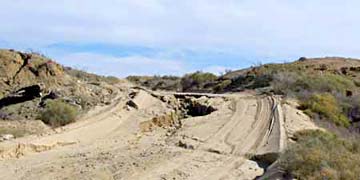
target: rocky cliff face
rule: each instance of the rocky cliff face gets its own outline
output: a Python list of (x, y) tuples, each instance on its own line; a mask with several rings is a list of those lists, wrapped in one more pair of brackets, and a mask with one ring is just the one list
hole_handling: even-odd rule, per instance
[(109, 83), (108, 78), (90, 74), (65, 67), (46, 57), (35, 53), (27, 53), (11, 50), (0, 50), (0, 113), (7, 117), (31, 119), (36, 118), (36, 113), (44, 104), (47, 99), (55, 99), (59, 98), (69, 103), (76, 105), (84, 110), (96, 105), (108, 103), (115, 95), (114, 87)]
[(9, 50), (0, 50), (0, 94), (4, 96), (12, 92), (24, 87), (29, 86), (36, 84), (44, 84), (48, 88), (54, 88), (60, 87), (71, 82), (73, 78), (67, 77), (62, 66), (47, 58), (37, 54), (31, 54), (25, 53)]

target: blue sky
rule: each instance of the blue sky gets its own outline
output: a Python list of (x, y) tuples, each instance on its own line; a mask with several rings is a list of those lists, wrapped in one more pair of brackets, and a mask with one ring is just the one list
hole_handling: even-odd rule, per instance
[(0, 15), (3, 23), (0, 24), (0, 48), (12, 48), (38, 51), (66, 65), (101, 74), (123, 77), (130, 75), (156, 75), (171, 74), (178, 75), (197, 70), (207, 71), (217, 73), (222, 72), (226, 69), (237, 69), (260, 63), (292, 61), (301, 56), (311, 57), (338, 56), (360, 58), (360, 10), (360, 1), (356, 0), (204, 0), (184, 0), (180, 1), (158, 0), (69, 0), (54, 1), (34, 0), (1, 0)]

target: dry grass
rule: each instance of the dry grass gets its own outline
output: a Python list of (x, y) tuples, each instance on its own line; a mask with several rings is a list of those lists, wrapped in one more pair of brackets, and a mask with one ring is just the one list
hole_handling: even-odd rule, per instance
[(25, 129), (17, 127), (18, 128), (16, 128), (0, 127), (0, 135), (9, 134), (15, 135), (14, 136), (15, 138), (22, 137), (26, 135), (31, 134), (31, 132), (30, 132)]

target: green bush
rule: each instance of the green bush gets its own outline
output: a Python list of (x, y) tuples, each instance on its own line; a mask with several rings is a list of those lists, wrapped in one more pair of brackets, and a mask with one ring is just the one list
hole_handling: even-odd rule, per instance
[(205, 85), (210, 83), (214, 83), (217, 79), (217, 76), (211, 73), (206, 73), (198, 71), (198, 72), (193, 73), (185, 75), (181, 80), (181, 85), (183, 89), (183, 91), (190, 91), (195, 90), (195, 91), (199, 90), (203, 90)]
[(296, 91), (295, 84), (298, 80), (299, 82), (299, 75), (295, 73), (289, 72), (280, 72), (282, 73), (277, 73), (273, 75), (273, 79), (271, 83), (270, 83), (273, 90), (276, 94), (281, 94), (289, 96), (295, 96), (298, 91), (297, 89)]
[(255, 75), (253, 78), (252, 82), (246, 86), (246, 88), (253, 89), (262, 88), (270, 86), (270, 82), (272, 81), (272, 76), (270, 75), (264, 74), (262, 75)]
[(335, 179), (354, 180), (359, 178), (360, 170), (360, 144), (356, 141), (341, 139), (332, 134), (317, 130), (309, 130), (305, 131), (302, 131), (295, 134), (296, 143), (291, 145), (281, 156), (279, 160), (280, 166), (297, 179)]
[(132, 82), (139, 85), (144, 86), (153, 90), (162, 90), (175, 91), (179, 91), (181, 90), (180, 77), (174, 76), (130, 76), (126, 78)]
[(249, 73), (251, 74), (244, 75), (240, 75), (230, 80), (223, 80), (224, 82), (227, 81), (226, 87), (225, 89), (229, 91), (237, 91), (245, 89), (253, 89), (262, 88), (270, 86), (270, 82), (272, 81), (272, 76), (268, 74), (262, 74), (258, 75), (254, 73)]
[(301, 72), (280, 72), (273, 75), (273, 79), (272, 83), (271, 83), (273, 87), (275, 92), (287, 95), (304, 96), (302, 93), (306, 92), (315, 93), (323, 93), (327, 92), (331, 93), (336, 94), (336, 93), (343, 94), (347, 91), (355, 88), (355, 83), (349, 79), (344, 76), (326, 73), (321, 75), (317, 74), (318, 75), (311, 75), (305, 74)]
[(346, 91), (355, 91), (355, 83), (346, 77), (341, 75), (327, 73), (315, 75), (316, 74), (310, 75), (299, 72), (281, 72), (276, 74), (275, 74), (271, 84), (275, 93), (296, 97), (302, 101), (301, 106), (305, 113), (313, 117), (319, 115), (322, 119), (329, 120), (339, 126), (349, 127), (351, 124), (347, 116), (352, 109), (358, 105), (354, 101), (354, 97), (346, 97)]
[(48, 101), (44, 110), (40, 112), (40, 119), (45, 123), (51, 126), (56, 127), (63, 126), (70, 123), (74, 122), (78, 113), (78, 112), (77, 108), (73, 106), (59, 100), (52, 100)]
[(224, 92), (226, 88), (230, 85), (232, 81), (230, 80), (224, 80), (222, 81), (216, 85), (213, 89), (215, 92)]
[(310, 96), (310, 98), (306, 100), (301, 103), (301, 108), (305, 110), (305, 112), (311, 116), (315, 115), (314, 114), (314, 113), (318, 114), (326, 119), (331, 121), (337, 125), (346, 127), (350, 126), (350, 122), (348, 118), (343, 114), (341, 107), (334, 96), (328, 93), (324, 93), (322, 94), (314, 94)]
[(315, 90), (315, 91), (326, 92), (337, 92), (343, 94), (348, 90), (354, 88), (355, 86), (354, 82), (345, 77), (340, 75), (330, 74), (325, 74), (320, 76), (304, 78), (306, 78), (304, 81), (308, 82), (308, 87)]

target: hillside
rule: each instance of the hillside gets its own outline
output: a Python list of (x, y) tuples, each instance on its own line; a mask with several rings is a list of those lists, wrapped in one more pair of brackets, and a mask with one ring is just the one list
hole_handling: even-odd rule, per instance
[(357, 60), (336, 58), (314, 59), (303, 59), (292, 63), (282, 64), (268, 64), (231, 72), (219, 77), (209, 73), (197, 72), (179, 77), (168, 76), (160, 77), (128, 77), (133, 83), (112, 77), (104, 77), (61, 66), (52, 60), (36, 53), (26, 53), (10, 50), (0, 50), (1, 68), (0, 127), (0, 173), (0, 179), (181, 179), (186, 180), (213, 179), (356, 179), (360, 171), (360, 145), (358, 138), (360, 115), (358, 82), (360, 65)]
[[(298, 60), (290, 63), (268, 64), (227, 72), (223, 75), (216, 77), (211, 76), (207, 73), (198, 72), (186, 75), (184, 77), (168, 76), (129, 76), (128, 79), (143, 86), (156, 90), (157, 89), (162, 90), (185, 91), (202, 91), (218, 93), (241, 91), (247, 89), (255, 89), (263, 87), (268, 87), (276, 74), (281, 73), (301, 73), (314, 76), (324, 74), (324, 73), (338, 75), (348, 78), (355, 82), (360, 82), (360, 60), (348, 58), (330, 57), (326, 57), (324, 58), (301, 58)], [(192, 80), (191, 84), (183, 82), (188, 79)], [(208, 78), (204, 77), (203, 81), (199, 77), (204, 75), (208, 76)], [(188, 86), (185, 89), (184, 86)]]
[[(357, 123), (360, 119), (359, 109), (358, 105), (360, 101), (359, 95), (360, 85), (360, 61), (355, 59), (332, 57), (314, 58), (312, 59), (302, 58), (291, 63), (275, 64), (267, 64), (230, 72), (218, 77), (208, 73), (197, 72), (180, 77), (157, 76), (153, 77), (127, 77), (131, 81), (154, 90), (165, 90), (189, 92), (198, 92), (217, 93), (240, 92), (246, 90), (254, 90), (259, 93), (283, 95), (287, 97), (300, 99), (302, 102), (302, 107), (308, 114), (321, 119), (328, 119), (338, 125), (349, 127), (353, 130), (358, 131), (358, 127)], [(337, 110), (318, 109), (312, 100), (321, 98), (332, 102), (326, 106), (332, 106)], [(327, 111), (332, 111), (337, 113), (336, 115), (328, 113)]]
[[(112, 98), (116, 96), (116, 90), (113, 85), (119, 80), (111, 77), (103, 77), (76, 70), (71, 68), (65, 67), (46, 57), (36, 53), (27, 53), (11, 50), (0, 50), (0, 119), (11, 120), (35, 120), (39, 119), (40, 114), (46, 107), (47, 102), (55, 100), (63, 102), (74, 107), (80, 114), (85, 112), (95, 106), (103, 104), (109, 104)], [(31, 127), (30, 130), (35, 129), (40, 129), (36, 127)], [(0, 124), (0, 129), (2, 129), (2, 124)]]

